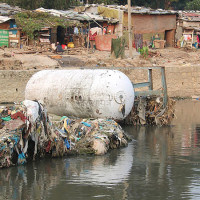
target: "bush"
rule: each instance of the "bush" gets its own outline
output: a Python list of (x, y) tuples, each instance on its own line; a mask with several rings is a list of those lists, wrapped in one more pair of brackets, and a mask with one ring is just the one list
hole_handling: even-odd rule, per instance
[(144, 46), (146, 47), (140, 48), (139, 47), (138, 51), (141, 55), (141, 56), (145, 58), (150, 54), (148, 53), (149, 51), (148, 47)]

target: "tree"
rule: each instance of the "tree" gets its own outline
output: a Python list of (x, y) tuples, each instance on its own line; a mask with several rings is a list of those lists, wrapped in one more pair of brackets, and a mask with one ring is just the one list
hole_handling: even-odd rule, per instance
[[(9, 4), (10, 5), (16, 5), (22, 8), (27, 9), (35, 9), (41, 7), (43, 7), (49, 9), (60, 9), (64, 10), (70, 8), (68, 7), (79, 5), (80, 0), (0, 0), (0, 2), (4, 2)], [(194, 10), (200, 9), (198, 5), (199, 5), (200, 0), (153, 0), (155, 1), (149, 0), (131, 0), (131, 4), (134, 6), (141, 6), (150, 7), (155, 9), (159, 8), (166, 9), (173, 9), (177, 10), (179, 9), (181, 10), (185, 8), (190, 9), (196, 9)], [(115, 4), (121, 5), (125, 5), (127, 4), (127, 0), (88, 0), (90, 4), (94, 3)], [(86, 4), (87, 0), (84, 0)]]
[(200, 0), (192, 0), (194, 1), (187, 2), (185, 8), (187, 10), (200, 10)]

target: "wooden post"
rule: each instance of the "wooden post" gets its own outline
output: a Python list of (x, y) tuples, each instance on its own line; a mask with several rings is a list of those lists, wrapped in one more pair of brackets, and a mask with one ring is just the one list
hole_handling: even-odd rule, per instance
[(167, 87), (166, 80), (165, 71), (165, 67), (161, 67), (161, 72), (162, 80), (162, 84), (164, 96), (163, 98), (165, 99), (163, 99), (164, 105), (163, 103), (164, 109), (166, 107), (168, 102)]
[(149, 90), (153, 90), (153, 86), (152, 73), (152, 69), (148, 69), (148, 78), (149, 86)]
[(132, 28), (131, 19), (131, 0), (128, 0), (128, 26), (129, 40), (129, 57), (132, 58), (132, 33), (131, 26)]
[(89, 37), (90, 25), (90, 20), (89, 23), (88, 32), (87, 45), (87, 55), (88, 57), (89, 45)]

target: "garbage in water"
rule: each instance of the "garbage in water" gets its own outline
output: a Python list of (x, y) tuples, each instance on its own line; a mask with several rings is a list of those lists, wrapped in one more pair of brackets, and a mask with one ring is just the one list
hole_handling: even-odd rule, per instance
[(0, 106), (0, 168), (9, 167), (15, 165), (19, 165), (24, 164), (29, 161), (49, 155), (55, 157), (73, 154), (90, 154), (101, 155), (107, 153), (108, 150), (118, 148), (127, 145), (129, 139), (125, 134), (120, 125), (113, 120), (105, 119), (71, 119), (65, 116), (62, 117), (60, 121), (52, 122), (49, 118), (48, 113), (41, 103), (36, 101), (24, 100), (21, 105), (7, 106)]
[(127, 116), (123, 122), (126, 124), (141, 125), (169, 125), (174, 117), (175, 109), (175, 100), (168, 98), (168, 103), (166, 107), (163, 106), (163, 97), (152, 96), (150, 97), (138, 97), (135, 99), (134, 106), (132, 110), (128, 116)]

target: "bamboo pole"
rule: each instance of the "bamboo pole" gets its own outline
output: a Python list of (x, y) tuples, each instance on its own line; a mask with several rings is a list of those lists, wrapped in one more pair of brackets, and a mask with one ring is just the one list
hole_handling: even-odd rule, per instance
[(128, 26), (129, 40), (129, 57), (132, 58), (132, 37), (131, 22), (131, 0), (128, 0)]

